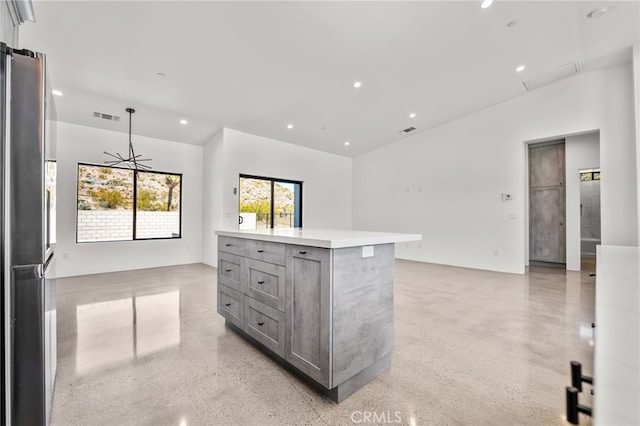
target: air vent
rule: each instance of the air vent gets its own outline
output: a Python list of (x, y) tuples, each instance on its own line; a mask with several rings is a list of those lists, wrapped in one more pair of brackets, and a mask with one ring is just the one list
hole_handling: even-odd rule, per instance
[(550, 70), (535, 78), (522, 83), (526, 90), (529, 91), (542, 87), (569, 77), (580, 72), (581, 68), (579, 62), (572, 62), (561, 66), (554, 70)]
[(411, 132), (417, 129), (414, 127), (409, 127), (407, 128), (402, 130), (397, 133), (404, 134), (406, 134)]
[(119, 121), (121, 117), (111, 114), (98, 112), (94, 112), (93, 114), (95, 118), (99, 118), (111, 121)]

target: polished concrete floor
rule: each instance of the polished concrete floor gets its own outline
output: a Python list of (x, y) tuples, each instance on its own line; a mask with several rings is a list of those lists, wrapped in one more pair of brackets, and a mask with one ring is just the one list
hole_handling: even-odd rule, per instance
[[(564, 425), (564, 389), (569, 383), (569, 361), (582, 361), (586, 375), (593, 369), (593, 332), (595, 280), (588, 273), (533, 267), (524, 275), (505, 274), (397, 260), (396, 265), (395, 296), (395, 345), (391, 369), (339, 405), (324, 398), (223, 325), (223, 319), (216, 314), (216, 269), (200, 264), (58, 279), (58, 370), (52, 412), (52, 425), (74, 425), (342, 425), (382, 423), (420, 425)], [(589, 394), (581, 395), (581, 403), (592, 405)], [(581, 414), (581, 424), (591, 424), (591, 419)]]

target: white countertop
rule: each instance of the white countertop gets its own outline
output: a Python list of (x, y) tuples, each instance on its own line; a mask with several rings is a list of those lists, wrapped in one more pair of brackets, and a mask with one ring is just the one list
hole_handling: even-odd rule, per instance
[(413, 241), (417, 241), (423, 239), (420, 234), (389, 233), (379, 232), (321, 229), (295, 228), (277, 228), (275, 229), (253, 230), (216, 230), (215, 235), (227, 236), (300, 245), (327, 248), (340, 248), (382, 244)]
[(640, 425), (640, 247), (597, 246), (595, 344), (594, 391), (594, 425)]

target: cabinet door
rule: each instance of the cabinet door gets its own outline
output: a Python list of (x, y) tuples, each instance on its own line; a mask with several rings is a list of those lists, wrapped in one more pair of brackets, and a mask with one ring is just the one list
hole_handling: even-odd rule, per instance
[(286, 265), (285, 344), (285, 359), (294, 366), (326, 388), (331, 390), (330, 375), (330, 363), (331, 279), (330, 250), (312, 247), (287, 245)]
[(245, 274), (243, 266), (245, 259), (239, 256), (227, 253), (219, 252), (218, 255), (218, 282), (241, 292), (245, 292), (246, 280), (244, 276)]

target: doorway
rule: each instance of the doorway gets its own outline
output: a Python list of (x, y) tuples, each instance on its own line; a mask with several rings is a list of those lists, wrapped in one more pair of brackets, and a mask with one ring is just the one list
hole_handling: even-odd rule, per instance
[(240, 175), (239, 184), (240, 191), (239, 202), (239, 229), (244, 230), (283, 228), (300, 228), (302, 224), (302, 182), (289, 180), (244, 175)]
[(595, 271), (595, 265), (596, 247), (601, 244), (600, 196), (600, 169), (586, 169), (580, 171), (580, 249), (582, 269), (584, 270)]
[(565, 140), (556, 141), (529, 145), (528, 158), (529, 162), (529, 263), (566, 268), (565, 196)]

